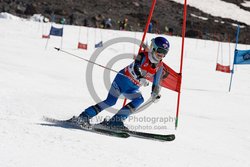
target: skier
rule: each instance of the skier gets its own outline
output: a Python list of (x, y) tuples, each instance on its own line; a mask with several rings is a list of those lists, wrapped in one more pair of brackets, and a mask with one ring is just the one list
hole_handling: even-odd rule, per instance
[(112, 129), (119, 130), (129, 130), (124, 125), (123, 121), (131, 114), (144, 102), (144, 98), (139, 90), (140, 86), (146, 86), (149, 84), (145, 77), (152, 77), (153, 79), (151, 98), (153, 102), (157, 102), (160, 97), (160, 81), (163, 71), (163, 65), (162, 59), (165, 57), (169, 50), (170, 45), (167, 39), (163, 37), (156, 37), (151, 40), (151, 45), (148, 51), (144, 51), (138, 54), (135, 59), (134, 62), (129, 65), (120, 71), (116, 76), (112, 84), (108, 94), (107, 98), (103, 101), (87, 108), (77, 117), (73, 117), (71, 120), (77, 124), (81, 126), (87, 128), (91, 126), (89, 120), (105, 109), (114, 105), (115, 105), (118, 99), (121, 94), (131, 101), (120, 109), (111, 119), (107, 121), (105, 119), (102, 123), (98, 124)]

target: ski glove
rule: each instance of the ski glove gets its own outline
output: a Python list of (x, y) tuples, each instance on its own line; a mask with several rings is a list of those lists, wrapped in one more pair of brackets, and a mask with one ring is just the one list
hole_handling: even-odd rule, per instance
[(146, 78), (140, 78), (139, 81), (140, 81), (140, 85), (144, 86), (145, 87), (149, 85), (149, 83)]
[(151, 94), (151, 98), (154, 103), (157, 103), (161, 97), (161, 95), (159, 94), (157, 94), (153, 92)]

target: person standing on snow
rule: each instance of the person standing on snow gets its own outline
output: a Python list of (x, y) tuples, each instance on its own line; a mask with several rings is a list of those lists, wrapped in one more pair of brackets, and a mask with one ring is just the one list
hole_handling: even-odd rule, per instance
[(153, 82), (151, 96), (153, 102), (157, 102), (160, 97), (160, 81), (162, 76), (163, 70), (163, 64), (162, 59), (165, 57), (169, 50), (170, 45), (167, 39), (163, 37), (157, 37), (152, 39), (151, 45), (148, 51), (144, 51), (138, 54), (133, 63), (121, 70), (116, 76), (112, 84), (108, 94), (107, 98), (103, 101), (87, 108), (77, 117), (73, 117), (71, 120), (77, 124), (83, 127), (89, 127), (90, 125), (89, 120), (105, 109), (114, 105), (115, 105), (120, 95), (124, 95), (128, 99), (132, 101), (124, 106), (108, 121), (104, 120), (100, 125), (113, 129), (118, 130), (129, 130), (124, 125), (123, 121), (131, 114), (144, 102), (144, 98), (139, 90), (140, 86), (145, 85), (143, 86), (149, 85), (145, 77), (153, 77)]

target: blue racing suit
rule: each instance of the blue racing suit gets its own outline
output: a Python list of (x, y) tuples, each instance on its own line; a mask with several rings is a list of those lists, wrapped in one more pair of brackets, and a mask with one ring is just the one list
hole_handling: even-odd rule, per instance
[(159, 93), (159, 84), (163, 68), (161, 62), (157, 63), (158, 64), (151, 63), (148, 57), (149, 53), (147, 52), (143, 52), (138, 55), (133, 63), (123, 69), (118, 73), (113, 81), (107, 97), (105, 100), (100, 102), (95, 105), (88, 107), (80, 116), (83, 114), (89, 116), (87, 117), (92, 118), (105, 109), (114, 105), (115, 105), (120, 95), (124, 95), (126, 99), (132, 100), (120, 109), (110, 120), (118, 124), (124, 120), (138, 108), (144, 101), (144, 99), (139, 89), (141, 85), (141, 80), (147, 77), (154, 77), (153, 81), (152, 92)]

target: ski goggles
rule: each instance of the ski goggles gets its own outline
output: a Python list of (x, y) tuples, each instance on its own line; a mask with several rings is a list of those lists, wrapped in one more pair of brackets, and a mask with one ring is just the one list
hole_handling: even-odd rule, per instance
[(158, 49), (157, 47), (155, 51), (160, 54), (164, 54), (166, 57), (167, 52), (168, 54), (169, 49), (166, 49), (158, 47)]
[(170, 49), (164, 49), (159, 47), (157, 48), (153, 48), (153, 52), (154, 50), (159, 56), (163, 58), (164, 57), (166, 56), (169, 50)]
[(154, 41), (152, 41), (153, 49), (153, 51), (157, 52), (157, 53), (165, 55), (163, 56), (165, 57), (166, 56), (169, 50), (168, 48), (164, 48), (158, 47), (155, 45)]

